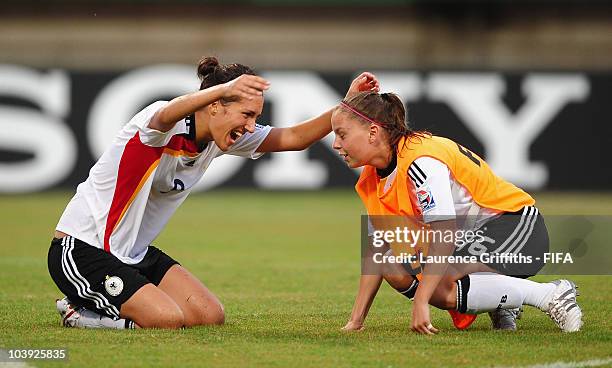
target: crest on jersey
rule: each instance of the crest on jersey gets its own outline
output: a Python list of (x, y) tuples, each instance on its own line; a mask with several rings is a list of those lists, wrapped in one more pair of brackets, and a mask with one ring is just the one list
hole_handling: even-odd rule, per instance
[(112, 296), (117, 296), (122, 292), (124, 287), (124, 283), (121, 278), (120, 278), (116, 276), (108, 276), (107, 274), (104, 284), (107, 293)]
[(433, 197), (429, 188), (422, 188), (417, 190), (416, 194), (421, 208), (423, 212), (427, 211), (435, 207), (436, 205), (435, 201)]

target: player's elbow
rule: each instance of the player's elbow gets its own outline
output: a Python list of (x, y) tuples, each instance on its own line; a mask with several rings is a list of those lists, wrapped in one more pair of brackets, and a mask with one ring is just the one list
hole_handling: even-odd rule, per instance
[(171, 130), (176, 123), (169, 115), (170, 115), (165, 107), (163, 107), (155, 113), (148, 124), (149, 128), (164, 132)]

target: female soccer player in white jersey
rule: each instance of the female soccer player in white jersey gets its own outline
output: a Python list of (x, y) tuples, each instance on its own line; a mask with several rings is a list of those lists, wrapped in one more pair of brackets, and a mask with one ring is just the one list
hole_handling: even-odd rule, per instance
[[(264, 100), (263, 93), (270, 85), (246, 66), (239, 64), (221, 65), (213, 56), (200, 60), (197, 72), (202, 84), (199, 91), (176, 98), (169, 102), (161, 101), (151, 104), (131, 119), (92, 168), (86, 181), (80, 184), (58, 223), (48, 256), (48, 267), (52, 278), (66, 297), (56, 302), (64, 325), (72, 327), (141, 328), (176, 328), (210, 324), (222, 324), (225, 318), (224, 309), (218, 298), (187, 270), (163, 252), (151, 245), (172, 215), (203, 175), (214, 158), (227, 154), (257, 159), (265, 152), (302, 150), (331, 132), (331, 110), (319, 116), (289, 128), (272, 128), (254, 123), (263, 110)], [(371, 73), (363, 73), (352, 82), (347, 95), (366, 90), (378, 91), (378, 83)]]
[[(384, 277), (392, 287), (413, 300), (411, 330), (426, 334), (436, 333), (437, 329), (431, 324), (428, 303), (443, 309), (472, 314), (491, 312), (494, 328), (515, 329), (514, 313), (509, 312), (525, 304), (536, 307), (549, 315), (563, 331), (577, 331), (581, 326), (581, 311), (576, 302), (577, 291), (574, 284), (567, 280), (539, 283), (524, 279), (535, 274), (543, 267), (542, 254), (548, 251), (548, 233), (542, 217), (534, 206), (533, 198), (520, 189), (496, 176), (482, 159), (452, 140), (413, 130), (407, 125), (402, 101), (395, 95), (386, 93), (362, 92), (343, 101), (332, 115), (332, 126), (335, 134), (334, 147), (350, 167), (365, 167), (355, 187), (371, 216), (373, 231), (380, 229), (375, 222), (388, 221), (390, 215), (426, 224), (433, 234), (459, 234), (456, 230), (481, 231), (481, 235), (463, 239), (464, 244), (455, 243), (456, 239), (444, 240), (434, 237), (423, 253), (438, 257), (437, 263), (399, 266), (393, 263), (384, 264), (381, 273), (362, 273), (360, 286), (351, 317), (344, 330), (361, 330), (369, 308)], [(461, 265), (441, 261), (452, 255), (459, 259), (475, 259), (481, 262), (468, 261)], [(485, 254), (487, 258), (477, 258)]]

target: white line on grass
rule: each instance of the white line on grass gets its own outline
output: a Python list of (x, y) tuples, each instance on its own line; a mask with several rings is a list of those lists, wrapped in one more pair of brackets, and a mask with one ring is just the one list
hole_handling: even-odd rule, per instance
[[(539, 364), (526, 366), (516, 367), (505, 367), (508, 368), (571, 368), (594, 367), (600, 367), (606, 365), (612, 364), (612, 357), (610, 358), (589, 360), (574, 362), (559, 362)], [(497, 367), (500, 368), (505, 368), (503, 367)]]

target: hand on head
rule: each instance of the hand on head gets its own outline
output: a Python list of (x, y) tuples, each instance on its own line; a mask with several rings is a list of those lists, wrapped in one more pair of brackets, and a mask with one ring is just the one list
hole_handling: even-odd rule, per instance
[(251, 100), (254, 98), (262, 96), (264, 91), (269, 88), (270, 84), (267, 80), (259, 76), (244, 74), (228, 82), (223, 84), (223, 97), (227, 99), (240, 98)]
[(368, 91), (379, 92), (380, 88), (379, 83), (375, 75), (369, 72), (363, 72), (353, 80), (347, 92), (346, 98), (350, 97), (360, 92)]

